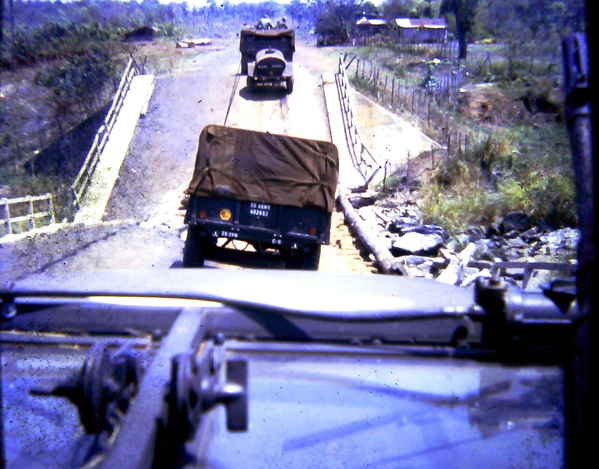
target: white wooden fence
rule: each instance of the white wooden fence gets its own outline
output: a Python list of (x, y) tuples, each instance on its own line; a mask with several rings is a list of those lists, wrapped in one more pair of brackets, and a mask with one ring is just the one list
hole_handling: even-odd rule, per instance
[(79, 172), (70, 188), (70, 205), (69, 209), (72, 215), (79, 209), (81, 201), (96, 167), (100, 156), (109, 138), (134, 76), (143, 73), (131, 57), (130, 58), (123, 73), (122, 77), (111, 107), (105, 119), (104, 125), (101, 126), (95, 137), (90, 150)]
[[(0, 221), (0, 229), (4, 232), (0, 236), (12, 234), (16, 232), (25, 232), (43, 226), (50, 224), (55, 223), (55, 217), (53, 205), (52, 195), (48, 193), (40, 196), (30, 196), (8, 199), (6, 198), (0, 199), (0, 206), (2, 213)], [(13, 229), (13, 225), (17, 225), (17, 229)], [(12, 205), (14, 209), (10, 209)]]

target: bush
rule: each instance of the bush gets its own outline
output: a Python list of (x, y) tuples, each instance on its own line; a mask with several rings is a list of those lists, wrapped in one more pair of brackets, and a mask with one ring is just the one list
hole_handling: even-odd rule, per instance
[(182, 38), (184, 34), (184, 29), (172, 22), (168, 22), (158, 25), (159, 35), (167, 37), (173, 39), (178, 40)]
[(494, 184), (495, 173), (500, 170), (511, 169), (512, 165), (512, 156), (510, 140), (505, 133), (497, 132), (490, 134), (484, 135), (468, 149), (465, 156), (467, 160), (478, 168), (487, 182)]
[(573, 179), (567, 175), (550, 173), (532, 172), (523, 184), (523, 188), (526, 199), (528, 202), (528, 212), (533, 219), (544, 223), (553, 228), (560, 228), (564, 226), (576, 226), (576, 212), (575, 187)]
[(475, 183), (465, 184), (450, 188), (443, 187), (434, 182), (430, 182), (423, 187), (423, 197), (420, 207), (424, 223), (436, 224), (443, 227), (451, 234), (456, 234), (473, 225), (488, 224), (493, 222), (498, 214), (498, 196)]
[(113, 25), (104, 26), (98, 23), (90, 23), (78, 24), (71, 22), (55, 22), (34, 26), (21, 26), (16, 28), (14, 40), (7, 44), (4, 60), (16, 64), (28, 64), (40, 60), (52, 60), (64, 58), (69, 58), (74, 54), (80, 54), (85, 51), (87, 44), (92, 42), (103, 47), (114, 48), (118, 42), (118, 47), (123, 47), (120, 43), (124, 35), (124, 29)]
[(56, 97), (76, 99), (80, 101), (87, 98), (91, 98), (104, 87), (105, 83), (112, 77), (114, 70), (111, 57), (108, 52), (101, 47), (94, 45), (82, 53), (76, 55), (67, 63), (46, 68), (35, 76), (35, 83), (52, 89)]
[(535, 221), (553, 228), (576, 225), (575, 185), (571, 171), (563, 169), (569, 167), (562, 161), (558, 162), (552, 158), (518, 154), (519, 158), (515, 158), (507, 136), (500, 134), (490, 134), (480, 139), (465, 155), (455, 153), (441, 161), (422, 188), (423, 200), (421, 208), (426, 222), (438, 224), (451, 232), (457, 232), (473, 224), (492, 223), (496, 217), (515, 211), (524, 211)]
[(356, 73), (350, 77), (350, 82), (355, 88), (373, 96), (378, 97), (380, 90), (378, 86), (368, 77), (364, 77)]

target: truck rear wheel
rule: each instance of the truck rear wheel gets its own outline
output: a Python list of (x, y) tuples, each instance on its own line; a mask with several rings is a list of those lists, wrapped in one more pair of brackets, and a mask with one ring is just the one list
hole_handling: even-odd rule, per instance
[(205, 251), (208, 243), (201, 237), (199, 228), (192, 225), (188, 225), (188, 229), (187, 238), (184, 246), (182, 263), (183, 267), (201, 267), (204, 265), (205, 257)]
[(317, 244), (308, 246), (306, 251), (302, 250), (294, 255), (288, 252), (285, 264), (286, 269), (295, 270), (311, 270), (315, 271), (318, 270), (321, 250), (321, 245)]
[(249, 91), (252, 92), (254, 91), (255, 87), (255, 79), (252, 77), (248, 76), (247, 79), (247, 86)]
[(286, 90), (288, 94), (291, 94), (293, 91), (294, 82), (293, 77), (287, 77), (286, 80)]

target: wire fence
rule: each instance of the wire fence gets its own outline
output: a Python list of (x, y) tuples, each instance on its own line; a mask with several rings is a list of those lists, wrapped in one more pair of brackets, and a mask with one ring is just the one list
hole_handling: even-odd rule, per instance
[[(366, 59), (361, 59), (355, 56), (348, 60), (346, 55), (344, 61), (347, 75), (354, 86), (367, 94), (380, 104), (396, 113), (408, 112), (415, 116), (433, 132), (434, 140), (442, 143), (446, 157), (452, 154), (463, 154), (467, 152), (473, 140), (472, 134), (465, 133), (451, 129), (451, 125), (446, 109), (450, 106), (456, 107), (460, 98), (460, 88), (466, 83), (469, 73), (463, 64), (458, 64), (435, 62), (431, 62), (429, 73), (418, 86), (407, 85), (387, 70)], [(433, 168), (443, 155), (435, 155), (435, 151), (431, 149), (431, 165)]]
[[(462, 156), (470, 151), (476, 140), (475, 134), (456, 125), (451, 116), (469, 109), (467, 84), (471, 82), (479, 84), (490, 83), (503, 79), (508, 81), (515, 74), (528, 74), (535, 77), (554, 81), (560, 78), (559, 50), (540, 54), (529, 53), (526, 59), (512, 57), (507, 49), (493, 54), (487, 50), (475, 50), (470, 52), (466, 60), (458, 60), (458, 45), (456, 41), (432, 43), (403, 43), (381, 35), (367, 35), (355, 39), (356, 45), (380, 46), (400, 54), (407, 54), (423, 57), (418, 64), (422, 71), (422, 79), (417, 83), (407, 83), (401, 75), (406, 69), (380, 66), (367, 59), (345, 55), (346, 71), (349, 80), (354, 87), (393, 112), (400, 114), (406, 112), (414, 116), (425, 130), (426, 134), (442, 145), (441, 153), (431, 150), (431, 167), (440, 161), (442, 156)], [(485, 114), (485, 108), (478, 111), (482, 119), (522, 118), (522, 114), (498, 117)]]
[(457, 41), (435, 41), (427, 42), (405, 41), (399, 41), (392, 36), (383, 34), (377, 34), (373, 35), (367, 34), (359, 34), (353, 40), (353, 45), (357, 47), (374, 47), (379, 46), (391, 49), (398, 53), (407, 53), (417, 55), (433, 55), (439, 58), (453, 59), (457, 59), (459, 50), (459, 46)]

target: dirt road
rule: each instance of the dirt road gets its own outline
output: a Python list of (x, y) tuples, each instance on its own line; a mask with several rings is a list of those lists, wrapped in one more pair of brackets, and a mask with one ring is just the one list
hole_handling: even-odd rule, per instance
[[(111, 225), (110, 236), (93, 236), (94, 227), (77, 227), (56, 236), (60, 238), (58, 262), (55, 248), (51, 258), (44, 252), (37, 253), (33, 262), (21, 250), (13, 262), (26, 272), (43, 270), (47, 273), (84, 270), (166, 268), (180, 266), (185, 228), (179, 202), (191, 176), (200, 131), (207, 124), (217, 124), (323, 140), (330, 140), (326, 106), (320, 81), (323, 70), (334, 71), (334, 61), (315, 48), (299, 45), (294, 66), (296, 81), (294, 92), (288, 96), (284, 91), (252, 94), (247, 91), (244, 77), (239, 77), (239, 55), (236, 42), (221, 42), (211, 46), (182, 52), (173, 48), (172, 53), (178, 54), (177, 67), (170, 72), (156, 77), (155, 89), (146, 114), (139, 122), (102, 220)], [(336, 213), (333, 218), (330, 246), (323, 246), (320, 271), (371, 273), (375, 270), (370, 262), (364, 261), (355, 247), (340, 214)], [(224, 267), (209, 262), (210, 267)]]

